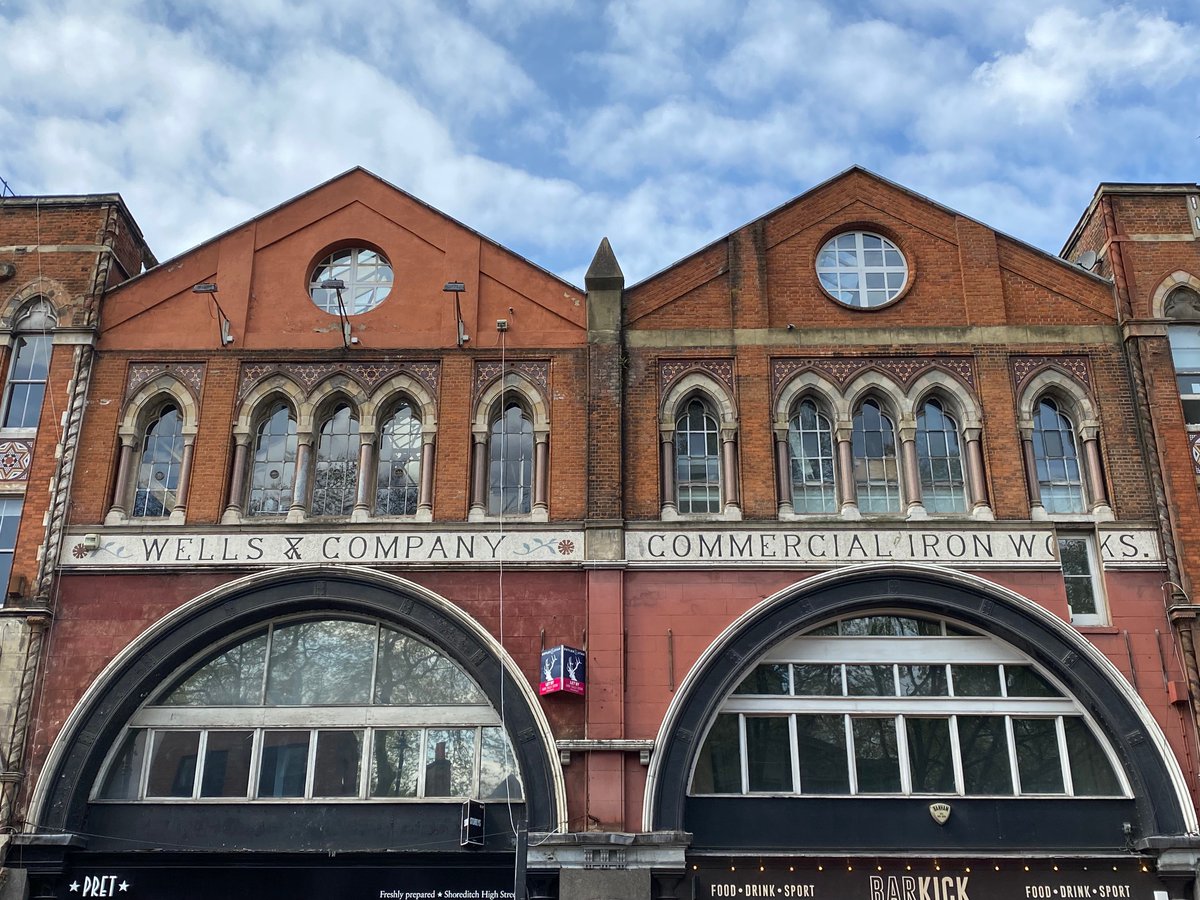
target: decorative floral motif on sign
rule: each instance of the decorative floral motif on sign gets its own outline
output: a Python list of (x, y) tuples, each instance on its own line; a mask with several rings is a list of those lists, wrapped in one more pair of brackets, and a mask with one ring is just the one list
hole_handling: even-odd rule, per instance
[(711, 376), (724, 384), (731, 394), (734, 392), (734, 361), (728, 358), (706, 359), (659, 359), (660, 396), (665, 396), (671, 384), (687, 373), (694, 371), (702, 372)]
[(134, 362), (129, 367), (124, 400), (128, 401), (145, 383), (162, 374), (169, 374), (175, 377), (189, 392), (197, 403), (199, 403), (205, 369), (204, 363), (174, 363)]
[(369, 394), (387, 380), (399, 374), (407, 374), (421, 382), (436, 396), (440, 373), (440, 361), (415, 361), (410, 362), (307, 363), (254, 363), (242, 365), (238, 393), (239, 401), (247, 397), (256, 384), (271, 375), (280, 374), (289, 378), (309, 392), (331, 375), (342, 374), (354, 381)]
[[(549, 400), (549, 362), (544, 360), (507, 360), (507, 371), (519, 373), (528, 379), (539, 388), (545, 398)], [(478, 399), (485, 387), (501, 375), (501, 362), (497, 360), (476, 361), (473, 383), (473, 400)]]
[(906, 388), (927, 372), (937, 370), (952, 375), (973, 391), (975, 384), (974, 362), (966, 358), (944, 357), (933, 358), (925, 357), (810, 357), (811, 358), (775, 359), (772, 363), (772, 389), (774, 394), (792, 376), (806, 370), (814, 370), (825, 376), (839, 386), (843, 388), (865, 371), (875, 369), (894, 379)]
[(574, 552), (575, 546), (573, 541), (565, 539), (558, 542), (557, 548), (559, 553), (564, 556), (569, 556)]
[(1017, 394), (1020, 395), (1029, 381), (1042, 371), (1052, 368), (1058, 369), (1075, 380), (1090, 393), (1091, 389), (1090, 371), (1086, 356), (1080, 355), (1062, 356), (1019, 356), (1010, 358), (1010, 367), (1014, 386)]
[(33, 444), (32, 440), (7, 440), (0, 442), (0, 482), (27, 481), (31, 463)]

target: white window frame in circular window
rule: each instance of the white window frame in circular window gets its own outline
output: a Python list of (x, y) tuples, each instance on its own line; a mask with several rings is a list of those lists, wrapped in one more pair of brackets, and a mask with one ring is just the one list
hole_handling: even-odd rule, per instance
[(835, 300), (847, 307), (869, 309), (882, 307), (894, 301), (907, 287), (910, 273), (906, 258), (896, 243), (877, 233), (862, 231), (849, 231), (834, 236), (825, 243), (817, 254), (816, 271), (821, 288)]
[[(380, 305), (390, 293), (393, 284), (394, 274), (391, 264), (384, 254), (368, 247), (357, 246), (338, 249), (328, 254), (314, 267), (309, 284), (310, 296), (314, 304), (323, 311), (335, 315), (340, 315), (342, 306), (346, 315), (358, 315), (369, 311)], [(332, 281), (342, 281), (341, 289), (321, 286)]]

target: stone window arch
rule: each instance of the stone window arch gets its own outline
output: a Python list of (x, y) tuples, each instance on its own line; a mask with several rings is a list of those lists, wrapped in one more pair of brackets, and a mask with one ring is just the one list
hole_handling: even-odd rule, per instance
[(1188, 431), (1194, 434), (1200, 433), (1200, 279), (1176, 272), (1162, 289), (1161, 310), (1163, 317), (1170, 320), (1167, 328), (1184, 421)]
[(670, 386), (660, 405), (659, 415), (662, 501), (661, 516), (665, 522), (692, 515), (735, 521), (742, 518), (738, 482), (737, 449), (738, 417), (733, 399), (723, 384), (704, 372), (692, 371), (679, 378)]
[(434, 471), (437, 425), (436, 406), (430, 393), (422, 383), (404, 373), (390, 379), (376, 390), (362, 411), (361, 432), (364, 453), (359, 468), (364, 474), (363, 492), (354, 516), (356, 520), (372, 514), (376, 516), (413, 516), (417, 522), (432, 520)]
[(118, 431), (120, 446), (115, 487), (105, 524), (122, 524), (130, 518), (168, 518), (171, 523), (181, 524), (185, 522), (195, 441), (198, 430), (198, 407), (192, 393), (172, 375), (164, 373), (145, 383), (127, 403)]
[(1089, 515), (1098, 520), (1113, 519), (1101, 458), (1099, 421), (1095, 407), (1087, 393), (1076, 381), (1057, 369), (1050, 368), (1040, 373), (1027, 384), (1018, 403), (1018, 425), (1022, 438), (1024, 464), (1030, 499), (1031, 519), (1043, 519), (1055, 516)]
[(774, 426), (780, 518), (817, 514), (836, 515), (839, 508), (839, 475), (836, 434), (838, 390), (817, 373), (809, 371), (795, 376), (784, 385), (775, 403)]
[(32, 430), (38, 427), (45, 394), (53, 343), (52, 333), (57, 325), (57, 314), (53, 305), (46, 297), (38, 295), (23, 304), (14, 317), (10, 361), (0, 414), (0, 429)]
[(472, 428), (471, 503), (468, 516), (469, 521), (480, 521), (499, 516), (528, 516), (531, 521), (548, 521), (549, 414), (547, 404), (540, 390), (520, 372), (511, 371), (493, 381), (481, 394), (477, 402)]
[[(284, 375), (275, 375), (258, 384), (241, 404), (233, 429), (234, 445), (228, 501), (221, 524), (240, 524), (244, 518), (287, 516), (292, 519), (298, 518), (294, 510), (303, 510), (307, 479), (297, 479), (297, 473), (304, 471), (299, 459), (299, 423), (306, 404), (304, 393)], [(305, 421), (312, 423), (310, 414)]]
[[(994, 518), (988, 499), (982, 452), (982, 412), (977, 400), (958, 380), (943, 372), (928, 372), (917, 380), (909, 390), (915, 427), (916, 471), (907, 476), (921, 511), (934, 514), (971, 514), (974, 518), (990, 520)], [(915, 502), (910, 502), (910, 515), (914, 514)]]

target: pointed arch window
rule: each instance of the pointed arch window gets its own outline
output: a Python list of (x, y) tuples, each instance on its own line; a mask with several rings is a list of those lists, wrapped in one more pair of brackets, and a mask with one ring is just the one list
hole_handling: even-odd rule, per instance
[(168, 517), (175, 508), (184, 456), (183, 419), (178, 408), (172, 404), (166, 404), (147, 426), (143, 439), (134, 493), (132, 515), (136, 517)]
[(488, 495), (488, 515), (503, 515), (526, 514), (531, 512), (534, 468), (534, 439), (532, 421), (518, 402), (509, 402), (492, 424), (489, 442)]
[(1185, 284), (1172, 290), (1164, 302), (1164, 314), (1173, 321), (1168, 330), (1168, 334), (1185, 423), (1191, 432), (1200, 431), (1200, 293)]
[(359, 421), (349, 404), (339, 403), (321, 426), (315, 462), (311, 511), (312, 516), (349, 516), (354, 508), (357, 496), (360, 441), (359, 434)]
[(375, 510), (377, 515), (397, 516), (415, 514), (418, 509), (422, 444), (421, 420), (408, 402), (401, 402), (380, 428), (379, 456), (377, 472)]
[(11, 361), (4, 393), (2, 428), (31, 429), (38, 427), (44, 398), (52, 348), (51, 332), (57, 323), (53, 307), (46, 299), (39, 297), (27, 304), (20, 313), (15, 328), (16, 333), (11, 350)]
[(1086, 511), (1081, 467), (1077, 449), (1074, 425), (1053, 397), (1045, 396), (1038, 402), (1033, 424), (1032, 444), (1041, 503), (1048, 514), (1072, 514)]
[(721, 511), (721, 476), (720, 433), (717, 420), (708, 404), (699, 397), (693, 397), (675, 421), (675, 470), (676, 505), (679, 513), (717, 513)]
[(523, 799), (519, 769), (499, 715), (470, 676), (440, 650), (414, 636), (377, 621), (323, 618), (280, 620), (242, 636), (235, 644), (211, 652), (180, 674), (130, 719), (121, 743), (101, 771), (93, 796), (98, 800), (170, 802), (175, 801), (344, 800)]
[(247, 511), (249, 516), (265, 516), (286, 514), (292, 503), (296, 471), (297, 443), (297, 422), (291, 409), (284, 401), (276, 401), (267, 411), (257, 429), (251, 473)]
[(830, 422), (811, 398), (806, 398), (796, 405), (789, 421), (788, 440), (793, 508), (795, 513), (834, 513), (837, 508), (834, 447)]
[(853, 417), (852, 450), (856, 495), (859, 509), (865, 513), (895, 513), (901, 510), (901, 500), (895, 427), (891, 418), (885, 414), (878, 400), (870, 396), (861, 402)]
[(932, 398), (925, 402), (917, 418), (916, 440), (921, 499), (926, 511), (933, 513), (959, 513), (967, 511), (967, 500), (959, 428), (955, 419), (948, 413), (940, 400)]

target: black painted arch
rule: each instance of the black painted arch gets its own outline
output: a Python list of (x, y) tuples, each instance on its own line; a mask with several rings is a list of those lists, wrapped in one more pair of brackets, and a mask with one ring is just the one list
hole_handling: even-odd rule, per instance
[[(49, 831), (82, 832), (89, 816), (89, 795), (105, 757), (136, 710), (186, 663), (241, 632), (284, 616), (313, 613), (370, 617), (418, 635), (455, 660), (480, 686), (498, 711), (503, 697), (504, 716), (524, 781), (529, 829), (552, 832), (559, 826), (555, 773), (556, 759), (547, 753), (537, 709), (527, 701), (529, 686), (518, 684), (487, 643), (455, 617), (416, 590), (385, 576), (324, 567), (281, 571), (228, 586), (166, 618), (143, 642), (137, 654), (126, 660), (90, 693), (55, 745), (61, 749), (42, 779), (47, 787), (34, 824)], [(337, 849), (338, 835), (329, 833), (330, 849)], [(393, 808), (398, 816), (406, 815), (404, 804)], [(406, 807), (419, 816), (420, 804)], [(287, 810), (289, 805), (273, 805), (272, 809)]]
[[(1048, 622), (1044, 613), (977, 578), (916, 566), (870, 566), (796, 585), (750, 613), (689, 678), (687, 689), (656, 749), (656, 777), (650, 791), (649, 826), (656, 830), (704, 831), (710, 823), (719, 839), (719, 823), (689, 822), (686, 812), (689, 776), (708, 724), (749, 667), (777, 643), (832, 617), (886, 608), (948, 616), (973, 626), (1017, 647), (1059, 678), (1095, 720), (1113, 746), (1132, 789), (1129, 813), (1136, 836), (1185, 834), (1188, 820), (1172, 774), (1172, 762), (1164, 758), (1137, 709), (1107, 668), (1080, 646), (1082, 639)], [(878, 818), (880, 799), (862, 800), (864, 815)], [(894, 849), (908, 848), (908, 836), (899, 828)], [(755, 804), (755, 798), (730, 798), (729, 802)], [(815, 798), (797, 798), (783, 803), (816, 803)], [(1063, 847), (1078, 844), (1070, 835), (1063, 835)], [(841, 797), (833, 803), (854, 804), (861, 801)], [(1019, 799), (994, 803), (1021, 804)]]

